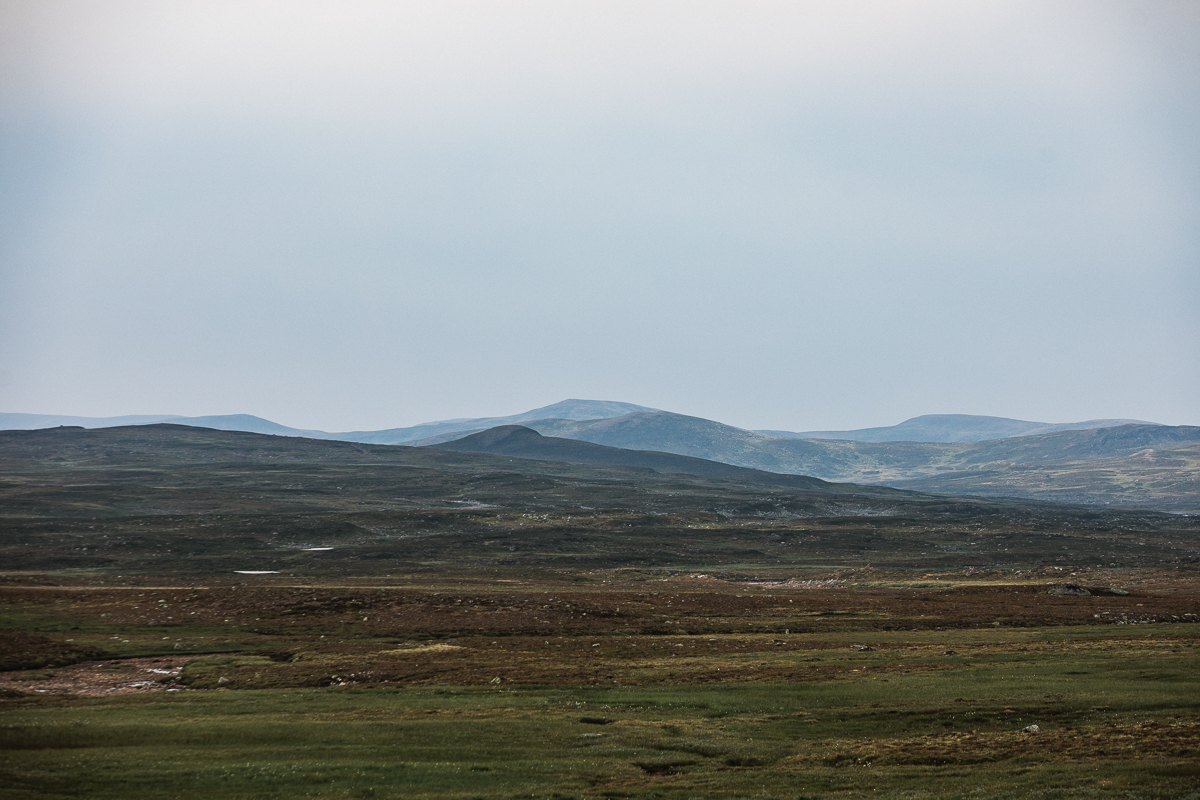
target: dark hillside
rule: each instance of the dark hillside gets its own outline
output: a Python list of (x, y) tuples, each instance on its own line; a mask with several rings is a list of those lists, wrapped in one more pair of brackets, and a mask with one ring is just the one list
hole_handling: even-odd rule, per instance
[(825, 481), (805, 476), (787, 475), (744, 468), (714, 461), (666, 453), (618, 448), (582, 441), (544, 436), (527, 427), (513, 425), (498, 427), (435, 446), (439, 449), (461, 452), (486, 453), (569, 463), (636, 467), (647, 468), (662, 473), (680, 473), (706, 477), (728, 478), (746, 482), (831, 492), (838, 492), (840, 488)]
[[(642, 465), (574, 464), (493, 454), (282, 437), (163, 424), (92, 430), (69, 428), (0, 432), (0, 509), (9, 516), (80, 516), (170, 513), (212, 513), (220, 509), (261, 513), (272, 509), (316, 512), (481, 504), (507, 508), (613, 507), (643, 511), (696, 511), (759, 504), (764, 490), (791, 499), (779, 500), (794, 513), (838, 514), (838, 504), (853, 503), (855, 513), (874, 508), (945, 506), (946, 499), (883, 488), (832, 484), (801, 476), (783, 476), (661, 454), (646, 454), (647, 463), (676, 463), (713, 471), (707, 476), (679, 473), (664, 474)], [(644, 456), (615, 453), (596, 447), (593, 452), (635, 460)], [(558, 444), (578, 450), (581, 443), (563, 441)]]
[(457, 419), (431, 422), (409, 427), (372, 431), (363, 431), (329, 434), (320, 437), (379, 444), (410, 444), (433, 437), (451, 436), (504, 425), (521, 424), (533, 420), (553, 418), (575, 421), (603, 419), (632, 413), (654, 411), (650, 408), (622, 402), (570, 399), (532, 410), (512, 415), (499, 417)]
[[(596, 422), (540, 421), (527, 424), (544, 434), (584, 440), (611, 446), (676, 453), (768, 471), (810, 475), (828, 480), (993, 496), (1006, 494), (1005, 484), (1018, 496), (1091, 503), (1132, 502), (1165, 510), (1196, 507), (1195, 493), (1174, 459), (1130, 462), (1129, 457), (1148, 449), (1163, 453), (1200, 443), (1200, 427), (1135, 424), (1106, 428), (1070, 430), (968, 443), (910, 442), (862, 442), (831, 440), (782, 439), (697, 418), (661, 412), (633, 414)], [(1071, 461), (1072, 478), (1062, 471), (1042, 470), (1037, 481), (997, 483), (992, 473), (1012, 471), (1018, 465), (1043, 465)], [(1159, 488), (1145, 492), (1129, 492), (1120, 488), (1132, 480), (1120, 471), (1133, 467), (1141, 478)], [(1119, 491), (1121, 498), (1105, 496), (1106, 487)]]
[(1194, 520), (1161, 514), (1117, 512), (998, 499), (987, 501), (913, 493), (760, 473), (653, 453), (633, 454), (503, 430), (484, 437), (498, 450), (507, 439), (514, 448), (564, 447), (590, 458), (644, 458), (662, 468), (712, 469), (712, 476), (660, 471), (643, 466), (574, 464), (504, 455), (302, 439), (168, 425), (91, 430), (65, 428), (0, 433), (0, 565), (10, 575), (69, 574), (81, 580), (113, 575), (236, 576), (237, 570), (268, 570), (294, 576), (380, 575), (473, 570), (582, 570), (628, 568), (742, 572), (816, 570), (873, 565), (901, 569), (1068, 567), (1074, 564), (1190, 569), (1196, 561)]

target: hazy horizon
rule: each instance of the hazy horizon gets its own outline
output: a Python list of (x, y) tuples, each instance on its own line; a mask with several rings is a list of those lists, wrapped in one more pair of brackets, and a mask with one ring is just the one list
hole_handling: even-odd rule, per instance
[[(197, 415), (191, 416), (164, 414), (119, 415), (106, 417), (93, 417), (81, 415), (47, 415), (25, 412), (8, 412), (0, 411), (0, 418), (10, 414), (24, 414), (35, 417), (59, 417), (71, 420), (123, 420), (122, 424), (153, 424), (157, 422), (168, 422), (176, 419), (189, 420), (231, 416), (251, 416), (301, 431), (306, 430), (330, 433), (350, 433), (351, 429), (334, 430), (311, 428), (306, 429), (293, 426), (279, 420), (266, 418), (259, 415), (246, 415), (238, 413), (225, 415)], [(375, 430), (417, 427), (422, 425), (516, 416), (545, 407), (539, 406), (534, 408), (503, 414), (490, 414), (473, 417), (441, 419), (432, 419), (400, 425), (388, 425)], [(849, 429), (805, 429), (814, 433), (843, 432), (893, 427), (907, 422), (925, 417), (952, 416), (963, 416), (956, 414), (919, 415), (902, 420), (876, 425), (857, 426)], [(1015, 421), (1044, 423), (1049, 425), (1089, 422), (1099, 419), (1112, 419), (1126, 423), (1143, 422), (1154, 423), (1154, 420), (1136, 420), (1125, 418), (1094, 418), (1090, 420), (1017, 420)], [(1015, 420), (1013, 418), (979, 415), (983, 418)], [(584, 398), (570, 398), (559, 402), (569, 402), (573, 400), (584, 400)], [(761, 431), (782, 430), (778, 428), (762, 428)], [(671, 411), (671, 409), (646, 409), (652, 411)], [(724, 423), (724, 420), (712, 420)], [(792, 432), (801, 432), (800, 428)], [(356, 429), (361, 431), (370, 429)]]
[(0, 412), (83, 416), (253, 414), (294, 428), (341, 431), (402, 427), (435, 420), (516, 414), (568, 398), (615, 399), (754, 429), (841, 430), (886, 426), (923, 414), (962, 413), (1059, 423), (1110, 417), (1200, 425), (1200, 5), (1187, 2), (585, 2), (189, 2), (10, 0), (0, 5)]

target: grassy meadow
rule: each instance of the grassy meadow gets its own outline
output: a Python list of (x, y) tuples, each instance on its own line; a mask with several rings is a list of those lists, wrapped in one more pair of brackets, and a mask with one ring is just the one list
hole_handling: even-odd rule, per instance
[[(8, 705), (4, 721), (4, 797), (262, 797), (508, 798), (513, 797), (1188, 797), (1200, 781), (1194, 652), (1187, 650), (1146, 653), (1133, 649), (1086, 658), (992, 659), (967, 667), (894, 676), (885, 683), (868, 676), (807, 683), (748, 683), (667, 687), (448, 687), (181, 692)], [(1033, 723), (1041, 732), (1019, 732)]]
[[(277, 587), (251, 596), (257, 620), (218, 625), (208, 618), (169, 627), (140, 625), (132, 615), (149, 603), (204, 594), (193, 589), (7, 590), (4, 624), (51, 640), (67, 631), (107, 657), (11, 672), (0, 705), (0, 798), (384, 798), (1009, 797), (1183, 798), (1200, 796), (1200, 690), (1195, 625), (1163, 617), (1193, 618), (1193, 587), (1178, 585), (1121, 596), (1058, 597), (1039, 589), (1022, 595), (1052, 624), (1005, 624), (966, 613), (995, 604), (997, 586), (790, 589), (735, 584), (699, 587), (671, 580), (583, 588), (527, 582), (504, 590), (450, 591), (443, 585), (382, 592), (369, 616), (390, 604), (410, 616), (426, 600), (425, 631), (375, 628), (329, 611), (329, 596), (316, 597), (299, 632), (263, 626), (275, 594), (297, 607), (292, 589)], [(130, 658), (179, 657), (182, 667), (144, 692), (38, 692), (71, 675), (127, 669), (123, 679), (137, 680)], [(515, 630), (513, 614), (529, 601), (562, 607), (577, 620), (550, 633)], [(640, 599), (646, 628), (603, 613)], [(1098, 613), (1125, 615), (1130, 624), (1086, 624)], [(427, 623), (437, 608), (461, 618), (463, 625)], [(785, 633), (756, 630), (764, 618), (796, 628)], [(325, 587), (345, 604), (365, 590)], [(744, 602), (701, 607), (714, 596)]]

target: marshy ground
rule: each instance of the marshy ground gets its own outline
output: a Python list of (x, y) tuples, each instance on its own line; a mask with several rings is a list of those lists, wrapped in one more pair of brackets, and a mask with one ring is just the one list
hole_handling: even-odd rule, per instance
[(1050, 594), (1057, 582), (1044, 576), (1017, 582), (994, 575), (943, 575), (922, 580), (871, 570), (801, 584), (610, 571), (554, 581), (532, 577), (290, 585), (278, 576), (240, 576), (224, 585), (12, 586), (3, 589), (3, 775), (0, 797), (679, 797), (1191, 797), (1200, 785), (1199, 579), (1119, 573), (1075, 575), (1090, 596)]

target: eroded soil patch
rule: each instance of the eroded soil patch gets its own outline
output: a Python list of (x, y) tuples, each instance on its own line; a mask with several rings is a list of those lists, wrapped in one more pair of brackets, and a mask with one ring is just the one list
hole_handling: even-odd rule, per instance
[(190, 656), (158, 656), (154, 657), (83, 662), (49, 669), (0, 672), (0, 691), (7, 690), (30, 694), (62, 695), (67, 694), (90, 695), (95, 696), (144, 692), (181, 691), (185, 687), (172, 681), (163, 681), (180, 674)]

